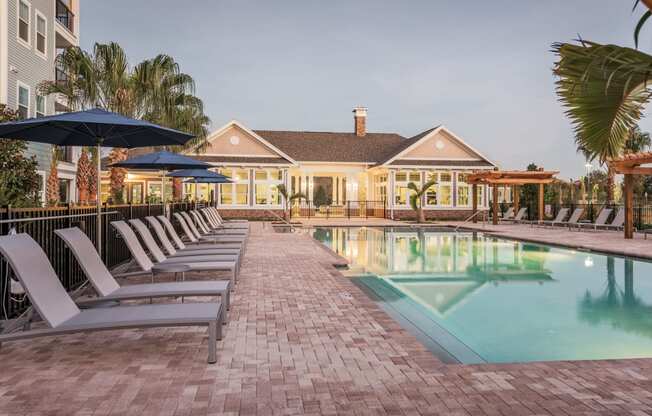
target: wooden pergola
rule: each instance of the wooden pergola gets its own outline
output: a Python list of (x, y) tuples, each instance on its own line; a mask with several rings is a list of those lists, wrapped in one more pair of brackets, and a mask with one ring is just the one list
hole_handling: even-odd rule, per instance
[[(544, 205), (544, 184), (552, 183), (555, 179), (554, 176), (560, 172), (556, 171), (546, 171), (542, 170), (530, 171), (506, 171), (495, 170), (491, 171), (476, 171), (468, 176), (467, 183), (472, 184), (472, 192), (473, 222), (477, 222), (477, 207), (478, 185), (488, 185), (492, 187), (492, 209), (494, 214), (492, 221), (494, 225), (498, 224), (498, 195), (497, 188), (500, 186), (512, 186), (514, 189), (514, 195), (518, 195), (519, 186), (526, 185), (538, 185), (538, 219), (543, 221)], [(517, 196), (514, 200), (514, 208), (515, 214), (519, 209), (519, 200)]]
[(652, 175), (652, 167), (644, 167), (640, 165), (652, 164), (652, 152), (635, 153), (628, 154), (616, 159), (610, 160), (608, 163), (610, 167), (615, 173), (624, 175), (624, 195), (625, 215), (624, 238), (628, 239), (632, 239), (634, 234), (633, 217), (633, 183), (634, 175)]

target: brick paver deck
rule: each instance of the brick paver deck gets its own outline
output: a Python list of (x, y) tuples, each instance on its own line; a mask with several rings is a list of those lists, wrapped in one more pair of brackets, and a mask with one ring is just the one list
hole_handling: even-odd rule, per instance
[(73, 335), (5, 344), (0, 351), (0, 415), (142, 415), (295, 414), (488, 415), (652, 415), (652, 360), (633, 360), (541, 363), (506, 365), (446, 365), (437, 361), (415, 338), (403, 330), (350, 282), (331, 266), (335, 258), (306, 235), (276, 233), (255, 223), (224, 339), (218, 345), (218, 364), (206, 365), (207, 339), (204, 328), (179, 328), (118, 331)]

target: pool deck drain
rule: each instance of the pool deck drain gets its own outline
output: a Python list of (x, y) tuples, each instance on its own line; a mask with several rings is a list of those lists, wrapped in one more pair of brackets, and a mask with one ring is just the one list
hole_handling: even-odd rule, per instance
[[(252, 233), (224, 340), (218, 344), (218, 363), (206, 365), (206, 329), (180, 328), (116, 331), (46, 338), (4, 344), (0, 350), (0, 415), (169, 415), (270, 414), (485, 415), (652, 415), (652, 359), (512, 364), (444, 365), (349, 280), (331, 266), (333, 258), (305, 234), (277, 234), (255, 222)], [(351, 293), (351, 300), (339, 296), (343, 292)]]

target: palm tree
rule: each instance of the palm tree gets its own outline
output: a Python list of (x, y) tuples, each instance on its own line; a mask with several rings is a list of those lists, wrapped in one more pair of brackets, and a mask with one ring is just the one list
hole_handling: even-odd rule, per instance
[[(105, 44), (95, 43), (92, 55), (77, 47), (68, 48), (57, 57), (57, 65), (66, 75), (62, 80), (42, 82), (39, 87), (42, 94), (58, 94), (65, 97), (71, 110), (80, 110), (96, 107), (101, 107), (133, 118), (146, 120), (160, 125), (188, 132), (196, 137), (181, 148), (195, 148), (199, 150), (205, 149), (210, 119), (204, 114), (202, 101), (194, 95), (195, 87), (193, 78), (180, 71), (179, 65), (170, 56), (161, 54), (153, 58), (143, 61), (130, 70), (126, 54), (116, 42)], [(127, 149), (113, 149), (114, 160), (122, 160), (127, 158)], [(123, 174), (111, 168), (113, 178), (124, 178)], [(121, 187), (122, 183), (112, 184)], [(176, 150), (174, 146), (168, 150)]]
[(287, 220), (287, 213), (291, 208), (291, 204), (294, 200), (301, 199), (305, 199), (306, 197), (303, 193), (299, 192), (298, 193), (294, 193), (290, 195), (285, 185), (284, 184), (280, 184), (275, 187), (279, 193), (283, 198), (286, 203), (286, 207), (284, 210), (284, 214)]
[(411, 208), (416, 212), (417, 216), (417, 222), (421, 223), (425, 222), (425, 216), (422, 207), (422, 198), (429, 188), (436, 184), (438, 182), (435, 180), (431, 180), (427, 182), (420, 188), (413, 182), (408, 183), (407, 187), (414, 192), (410, 196), (409, 200)]
[[(652, 143), (649, 132), (642, 132), (639, 126), (635, 126), (634, 128), (630, 129), (621, 154), (638, 153), (648, 150)], [(615, 173), (609, 164), (607, 164), (607, 199), (608, 203), (613, 204), (615, 201), (614, 195), (615, 183)], [(593, 161), (597, 157), (576, 141), (577, 149), (577, 153), (582, 153), (587, 161)]]
[[(552, 70), (558, 77), (556, 87), (560, 102), (566, 107), (566, 113), (574, 127), (576, 144), (589, 160), (598, 159), (601, 164), (621, 155), (625, 149), (630, 133), (636, 126), (641, 117), (643, 110), (650, 100), (652, 91), (650, 87), (652, 70), (652, 56), (635, 49), (613, 45), (605, 45), (583, 40), (576, 43), (555, 43), (552, 47), (553, 52), (559, 57)], [(647, 10), (635, 28), (634, 37), (637, 46), (640, 31), (652, 12)], [(652, 0), (635, 0), (634, 9), (641, 3), (652, 10)]]
[(197, 137), (185, 147), (202, 147), (206, 145), (207, 127), (210, 121), (204, 113), (202, 100), (195, 96), (195, 83), (191, 76), (181, 72), (178, 64), (172, 57), (162, 54), (142, 62), (130, 69), (125, 51), (116, 43), (112, 42), (107, 44), (96, 43), (91, 54), (77, 47), (69, 47), (57, 57), (57, 65), (66, 75), (63, 80), (41, 82), (39, 89), (44, 95), (59, 94), (66, 98), (71, 109), (78, 110), (99, 107), (122, 114), (129, 117), (146, 120), (163, 126), (185, 131)]

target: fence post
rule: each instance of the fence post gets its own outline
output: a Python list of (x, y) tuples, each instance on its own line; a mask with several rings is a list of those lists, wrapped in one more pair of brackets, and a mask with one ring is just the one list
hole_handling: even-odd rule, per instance
[(101, 241), (103, 248), (102, 252), (104, 264), (108, 264), (108, 235), (109, 227), (108, 214), (106, 214), (108, 211), (108, 204), (109, 203), (105, 202), (103, 212), (105, 216), (104, 221), (102, 221), (103, 226), (102, 235), (103, 241)]
[(350, 201), (347, 201), (347, 217), (350, 221), (351, 216), (350, 215)]
[(387, 205), (386, 202), (386, 198), (384, 198), (383, 201), (383, 219), (387, 219), (387, 214), (386, 209)]
[(151, 216), (151, 201), (148, 201), (147, 204), (147, 215), (150, 216)]
[(643, 228), (643, 207), (640, 203), (637, 210), (638, 217), (638, 221), (636, 223), (636, 227), (638, 230), (642, 230)]
[(129, 202), (129, 219), (133, 219), (133, 203), (131, 202)]

